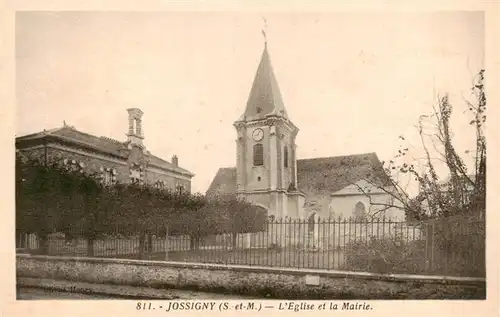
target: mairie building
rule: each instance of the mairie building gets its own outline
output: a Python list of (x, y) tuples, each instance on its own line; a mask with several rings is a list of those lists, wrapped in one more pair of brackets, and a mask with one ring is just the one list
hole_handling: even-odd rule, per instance
[(89, 174), (97, 174), (101, 182), (107, 185), (118, 183), (131, 183), (148, 184), (156, 187), (179, 192), (184, 191), (190, 192), (193, 173), (181, 167), (177, 156), (173, 155), (170, 161), (160, 158), (149, 151), (145, 145), (142, 124), (143, 112), (137, 108), (127, 109), (128, 115), (128, 131), (125, 130), (127, 138), (124, 142), (101, 136), (97, 136), (78, 130), (74, 127), (64, 123), (62, 127), (46, 130), (36, 133), (17, 137), (15, 141), (17, 155), (35, 158), (47, 162), (57, 162)]

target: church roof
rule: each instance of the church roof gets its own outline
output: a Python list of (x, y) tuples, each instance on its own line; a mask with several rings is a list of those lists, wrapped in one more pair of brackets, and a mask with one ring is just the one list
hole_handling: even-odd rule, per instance
[[(101, 153), (106, 153), (118, 157), (124, 158), (128, 157), (129, 150), (125, 142), (121, 142), (107, 137), (99, 137), (77, 130), (71, 126), (64, 125), (63, 127), (57, 128), (19, 137), (16, 138), (16, 145), (26, 142), (36, 142), (41, 139), (48, 138), (56, 139), (60, 141), (85, 147)], [(154, 165), (160, 168), (166, 169), (183, 174), (192, 176), (195, 175), (188, 171), (158, 157), (148, 152), (149, 162)]]
[(268, 115), (277, 115), (282, 116), (288, 119), (288, 117), (282, 98), (278, 83), (275, 76), (266, 44), (257, 70), (249, 96), (244, 114), (242, 116), (239, 120), (242, 121), (250, 121), (263, 119)]
[(377, 185), (374, 185), (370, 182), (364, 179), (362, 179), (355, 183), (343, 188), (342, 189), (331, 194), (332, 197), (337, 196), (342, 196), (361, 195), (365, 195), (365, 193), (374, 194), (386, 194), (390, 188), (382, 188)]
[(232, 194), (236, 193), (237, 188), (236, 169), (235, 167), (227, 167), (225, 168), (221, 168), (218, 170), (207, 191), (207, 195), (225, 195)]
[[(388, 179), (383, 169), (382, 164), (375, 153), (367, 153), (363, 154), (320, 158), (300, 159), (297, 160), (297, 168), (298, 188), (307, 195), (315, 193), (324, 193), (328, 195), (332, 193), (340, 190), (363, 179), (369, 179), (382, 185), (387, 183)], [(233, 194), (236, 190), (236, 168), (220, 168), (217, 173), (207, 191), (207, 195), (216, 195)]]

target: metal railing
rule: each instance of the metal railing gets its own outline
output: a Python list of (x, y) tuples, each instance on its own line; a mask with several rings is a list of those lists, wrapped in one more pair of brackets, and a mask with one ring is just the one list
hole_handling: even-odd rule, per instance
[(465, 276), (485, 276), (485, 221), (483, 217), (456, 217), (418, 222), (393, 221), (385, 218), (375, 219), (320, 219), (314, 222), (306, 220), (286, 219), (269, 220), (264, 226), (264, 231), (249, 233), (224, 233), (201, 237), (183, 231), (175, 235), (169, 235), (163, 226), (142, 235), (138, 233), (119, 234), (120, 230), (112, 234), (95, 238), (90, 241), (80, 232), (73, 232), (70, 236), (59, 233), (50, 234), (43, 242), (35, 235), (23, 234), (19, 236), (17, 246), (27, 252), (54, 255), (88, 256), (122, 258), (139, 258), (143, 259), (259, 266), (348, 270), (391, 273), (430, 274)]

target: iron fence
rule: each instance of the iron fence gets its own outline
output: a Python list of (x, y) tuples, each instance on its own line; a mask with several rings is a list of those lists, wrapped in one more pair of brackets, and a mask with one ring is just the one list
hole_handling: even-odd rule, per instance
[(470, 217), (460, 216), (450, 218), (417, 222), (395, 221), (386, 218), (374, 219), (320, 219), (316, 221), (293, 219), (279, 219), (269, 220), (265, 225), (263, 231), (250, 233), (224, 233), (201, 237), (189, 232), (181, 232), (176, 235), (168, 234), (168, 226), (161, 226), (144, 234), (134, 231), (125, 234), (118, 229), (113, 233), (88, 239), (78, 230), (70, 234), (52, 233), (42, 240), (34, 234), (19, 234), (17, 246), (25, 252), (59, 255), (128, 258), (206, 263), (235, 264), (257, 266), (347, 270), (390, 273), (434, 274), (468, 276), (485, 276), (485, 217)]

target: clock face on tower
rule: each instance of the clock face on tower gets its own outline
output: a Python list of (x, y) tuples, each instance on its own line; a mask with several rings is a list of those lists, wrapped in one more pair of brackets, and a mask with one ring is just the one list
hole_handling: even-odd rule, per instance
[(262, 140), (264, 135), (264, 131), (262, 129), (258, 128), (253, 131), (252, 136), (254, 141), (260, 141)]

